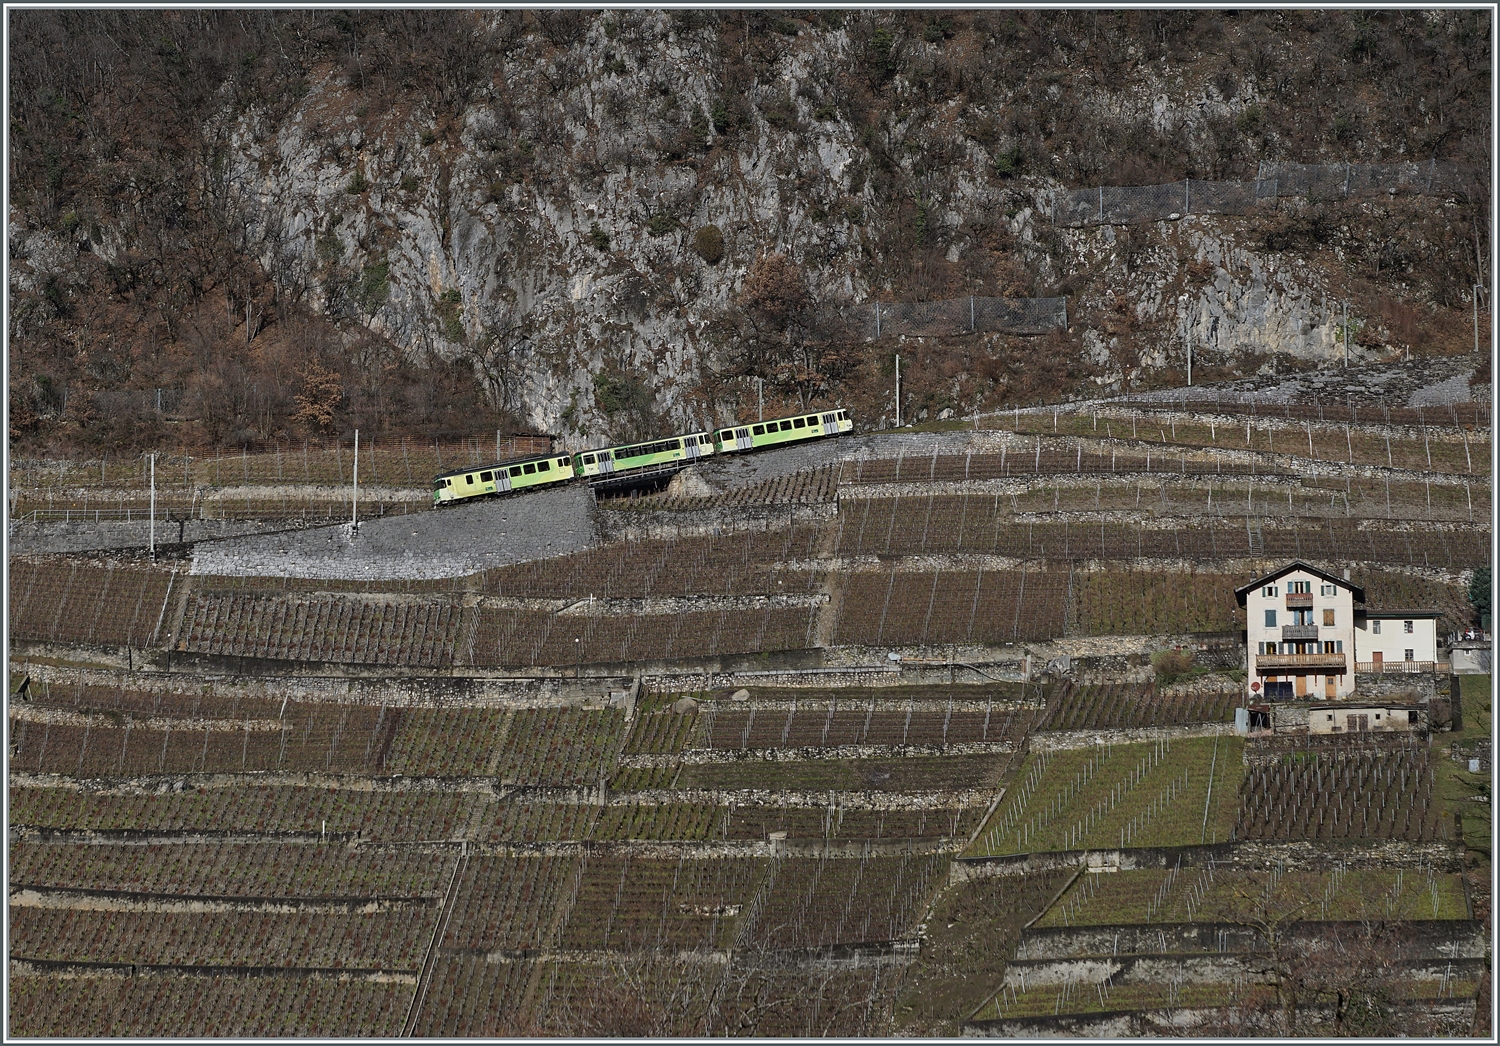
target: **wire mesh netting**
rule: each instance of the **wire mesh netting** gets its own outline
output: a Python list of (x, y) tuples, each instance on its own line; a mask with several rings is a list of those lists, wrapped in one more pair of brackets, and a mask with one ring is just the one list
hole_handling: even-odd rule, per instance
[(868, 339), (892, 336), (948, 336), (979, 332), (1026, 334), (1039, 334), (1066, 327), (1066, 299), (1060, 297), (1031, 299), (972, 296), (938, 301), (901, 303), (883, 302), (828, 308), (819, 313), (819, 322), (824, 325), (841, 324), (853, 335)]
[(1318, 201), (1369, 193), (1476, 193), (1483, 185), (1474, 171), (1452, 162), (1431, 161), (1378, 164), (1310, 164), (1271, 162), (1261, 163), (1256, 180), (1207, 182), (1193, 179), (1158, 185), (1123, 187), (1098, 187), (1057, 191), (1053, 196), (1051, 212), (1054, 224), (1073, 227), (1095, 224), (1119, 224), (1172, 219), (1189, 214), (1249, 214), (1262, 207), (1273, 207), (1280, 197), (1304, 197)]

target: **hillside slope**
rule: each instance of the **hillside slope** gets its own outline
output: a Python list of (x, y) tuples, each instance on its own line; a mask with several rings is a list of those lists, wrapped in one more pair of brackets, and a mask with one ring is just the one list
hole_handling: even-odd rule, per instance
[[(1349, 300), (1355, 356), (1457, 351), (1468, 342), (1469, 287), (1487, 279), (1483, 192), (1277, 200), (1262, 214), (1072, 228), (1053, 225), (1050, 200), (1062, 188), (1253, 179), (1263, 161), (1342, 163), (1445, 160), (1488, 182), (1488, 16), (1481, 12), (879, 12), (369, 12), (19, 14), (12, 77), (12, 436), (40, 445), (148, 446), (168, 427), (210, 443), (354, 428), (422, 433), (527, 426), (581, 439), (628, 437), (753, 409), (757, 376), (773, 404), (840, 399), (872, 422), (889, 411), (893, 353), (905, 356), (908, 412), (1035, 401), (1085, 389), (1175, 383), (1190, 342), (1203, 378), (1307, 365), (1342, 355), (1342, 303)], [(826, 305), (957, 298), (1067, 296), (1069, 328), (1045, 335), (958, 334), (911, 344), (826, 320)]]

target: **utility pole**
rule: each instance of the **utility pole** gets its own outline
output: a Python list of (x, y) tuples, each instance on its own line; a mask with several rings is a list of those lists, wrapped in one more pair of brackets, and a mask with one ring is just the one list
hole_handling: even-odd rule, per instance
[(1343, 329), (1344, 367), (1347, 368), (1349, 361), (1349, 341), (1348, 318), (1348, 303), (1346, 299), (1343, 304)]
[(1474, 351), (1477, 356), (1479, 350), (1479, 337), (1478, 308), (1479, 296), (1482, 289), (1480, 285), (1474, 285), (1473, 290), (1474, 337)]
[(758, 421), (764, 421), (763, 398), (763, 378), (756, 377), (757, 386), (758, 406)]
[(150, 557), (153, 563), (156, 559), (154, 536), (155, 507), (156, 503), (154, 475), (154, 466), (156, 454), (152, 453), (150, 457), (150, 510), (149, 543)]
[(352, 531), (357, 532), (358, 527), (357, 512), (358, 480), (359, 446), (359, 433), (357, 427), (354, 434), (353, 486), (352, 511)]
[(900, 357), (898, 353), (895, 357), (895, 425), (897, 428), (901, 427), (900, 379)]
[(1192, 382), (1192, 357), (1191, 338), (1190, 333), (1185, 333), (1185, 342), (1187, 373), (1187, 386), (1191, 388)]

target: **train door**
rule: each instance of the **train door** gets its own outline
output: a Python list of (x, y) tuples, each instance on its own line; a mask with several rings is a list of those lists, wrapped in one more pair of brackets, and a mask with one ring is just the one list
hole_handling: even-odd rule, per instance
[(597, 454), (596, 459), (598, 466), (599, 474), (612, 474), (615, 470), (615, 464), (610, 451), (602, 451)]
[(820, 416), (820, 420), (823, 430), (823, 435), (836, 435), (840, 432), (837, 415), (836, 413), (826, 413)]
[(746, 427), (739, 427), (734, 429), (734, 438), (733, 449), (737, 451), (745, 451), (753, 448), (753, 442), (750, 429), (747, 425)]

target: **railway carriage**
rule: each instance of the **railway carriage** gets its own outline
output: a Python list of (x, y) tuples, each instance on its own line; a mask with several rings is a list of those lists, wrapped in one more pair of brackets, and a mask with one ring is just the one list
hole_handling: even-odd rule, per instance
[(840, 435), (853, 429), (853, 425), (844, 409), (780, 418), (722, 429), (715, 434), (716, 444), (721, 452), (740, 452)]
[(854, 428), (846, 410), (838, 409), (740, 425), (711, 432), (700, 431), (648, 442), (593, 449), (574, 454), (550, 455), (450, 471), (434, 477), (434, 507), (475, 497), (544, 488), (580, 478), (598, 482), (619, 475), (625, 483), (632, 477), (674, 470), (684, 464), (719, 453), (739, 453), (840, 435)]
[(712, 434), (702, 431), (644, 443), (588, 450), (574, 455), (574, 475), (584, 478), (631, 472), (658, 466), (663, 466), (713, 455), (717, 449)]
[(541, 488), (571, 481), (574, 477), (571, 455), (564, 454), (487, 465), (443, 473), (435, 478), (434, 506), (478, 496)]

